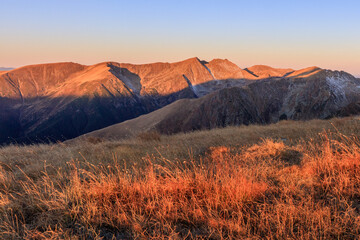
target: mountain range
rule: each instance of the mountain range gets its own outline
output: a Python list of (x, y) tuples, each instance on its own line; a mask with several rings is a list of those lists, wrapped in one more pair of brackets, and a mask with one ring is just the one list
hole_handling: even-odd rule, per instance
[(0, 67), (0, 71), (9, 71), (14, 69), (12, 68), (4, 67)]
[(64, 140), (77, 137), (81, 135), (114, 138), (122, 138), (153, 130), (166, 134), (232, 125), (259, 123), (263, 124), (275, 122), (284, 119), (305, 120), (315, 118), (327, 118), (360, 113), (360, 80), (345, 72), (327, 70), (314, 67), (299, 70), (271, 68), (263, 65), (259, 65), (243, 69), (226, 59), (215, 59), (209, 62), (194, 58), (174, 63), (158, 63), (137, 65), (124, 63), (106, 62), (88, 66), (75, 63), (63, 63), (31, 65), (0, 73), (0, 143), (17, 142), (25, 143)]

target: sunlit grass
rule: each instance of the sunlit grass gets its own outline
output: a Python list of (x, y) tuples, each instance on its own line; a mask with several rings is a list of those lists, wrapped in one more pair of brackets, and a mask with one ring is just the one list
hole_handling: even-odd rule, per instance
[[(218, 144), (208, 143), (198, 143), (206, 150), (197, 151), (197, 140), (192, 142), (195, 150), (180, 148), (171, 139), (187, 138), (185, 134), (169, 137), (162, 136), (153, 141), (117, 142), (90, 143), (70, 147), (64, 144), (17, 147), (11, 146), (1, 149), (0, 190), (0, 239), (47, 239), (51, 238), (80, 239), (150, 239), (181, 239), (185, 238), (240, 239), (246, 238), (293, 239), (356, 239), (360, 232), (360, 142), (357, 135), (339, 133), (343, 130), (339, 128), (333, 132), (306, 133), (290, 142), (286, 139), (265, 137), (248, 144), (238, 144), (234, 142), (240, 132), (258, 128), (254, 126), (244, 130), (233, 128), (233, 138)], [(132, 149), (133, 143), (143, 147), (133, 156), (122, 148)], [(228, 129), (209, 131), (207, 135), (217, 134), (222, 137), (227, 136)], [(199, 135), (206, 136), (206, 131), (192, 134), (191, 139), (198, 139)], [(266, 126), (262, 131), (275, 131), (274, 126)], [(177, 157), (171, 159), (166, 156), (173, 152)], [(354, 127), (344, 124), (343, 129)], [(289, 129), (297, 123), (290, 122)]]

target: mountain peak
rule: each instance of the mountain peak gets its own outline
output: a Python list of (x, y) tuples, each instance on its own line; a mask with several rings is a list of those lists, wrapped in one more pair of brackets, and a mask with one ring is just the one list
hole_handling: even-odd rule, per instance
[(254, 65), (254, 66), (247, 68), (243, 69), (258, 78), (280, 77), (286, 76), (287, 75), (294, 71), (294, 70), (289, 68), (289, 69), (274, 68), (266, 65)]
[(197, 57), (193, 57), (182, 61), (179, 62), (194, 63), (201, 63), (202, 61)]

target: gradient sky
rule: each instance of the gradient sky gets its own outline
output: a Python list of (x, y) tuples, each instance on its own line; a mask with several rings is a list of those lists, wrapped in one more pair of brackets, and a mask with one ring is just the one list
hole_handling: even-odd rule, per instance
[(104, 61), (143, 63), (162, 61), (177, 61), (196, 56), (202, 59), (227, 58), (243, 68), (257, 64), (264, 64), (276, 67), (289, 67), (297, 69), (314, 65), (325, 68), (344, 70), (360, 77), (360, 1), (352, 0), (333, 1), (329, 0), (233, 0), (183, 0), (179, 1), (171, 0), (33, 0), (0, 0), (0, 67), (16, 67), (29, 64), (53, 62), (70, 61), (86, 64), (92, 64)]

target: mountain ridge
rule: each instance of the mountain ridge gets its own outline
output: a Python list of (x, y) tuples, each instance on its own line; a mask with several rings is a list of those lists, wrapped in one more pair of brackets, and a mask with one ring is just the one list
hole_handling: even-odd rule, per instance
[[(242, 69), (227, 59), (214, 59), (208, 62), (195, 57), (174, 63), (132, 64), (128, 63), (104, 62), (92, 65), (83, 65), (71, 62), (29, 65), (0, 74), (0, 106), (2, 110), (0, 117), (0, 143), (8, 142), (13, 140), (21, 142), (66, 140), (114, 124), (138, 117), (138, 116), (152, 112), (180, 99), (187, 98), (201, 98), (222, 89), (235, 87), (244, 88), (253, 83), (279, 80), (284, 79), (310, 79), (314, 76), (319, 76), (325, 70), (315, 67), (298, 70), (288, 69), (278, 69), (262, 65), (256, 65), (246, 69)], [(329, 80), (327, 84), (333, 84), (336, 93), (341, 93), (341, 86), (336, 86)], [(355, 105), (350, 109), (356, 109)]]

